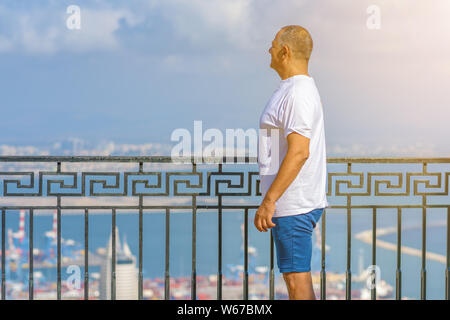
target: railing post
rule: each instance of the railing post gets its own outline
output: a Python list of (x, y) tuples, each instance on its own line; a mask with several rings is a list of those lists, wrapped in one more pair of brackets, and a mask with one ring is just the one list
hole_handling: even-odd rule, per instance
[[(347, 197), (347, 256), (346, 277), (346, 300), (351, 300), (351, 197), (349, 194)], [(348, 163), (347, 164), (347, 173), (351, 173), (351, 162), (350, 162)]]
[(376, 300), (376, 273), (375, 275), (376, 269), (374, 268), (376, 265), (376, 207), (372, 208), (372, 265), (373, 267), (371, 271), (372, 275), (371, 300)]
[(450, 300), (449, 294), (450, 295), (449, 289), (450, 291), (450, 274), (449, 276), (450, 270), (450, 206), (448, 207), (447, 208), (447, 228), (446, 232), (447, 236), (446, 255), (446, 265), (445, 278), (446, 282), (445, 287), (445, 298), (446, 300)]
[(244, 300), (248, 300), (248, 284), (249, 286), (248, 279), (248, 210), (246, 207), (244, 210), (244, 275), (243, 298)]
[[(112, 250), (111, 255), (111, 284), (110, 282), (111, 288), (111, 300), (116, 300), (116, 210), (114, 207), (112, 210), (112, 225), (111, 246)], [(108, 251), (107, 254), (109, 254)]]
[(28, 281), (29, 291), (29, 300), (33, 300), (34, 296), (33, 294), (34, 292), (34, 288), (33, 283), (34, 285), (33, 272), (34, 274), (33, 265), (33, 259), (34, 261), (33, 252), (34, 248), (33, 243), (33, 210), (31, 207), (29, 210), (29, 277)]
[(326, 260), (325, 262), (326, 256), (326, 209), (324, 209), (324, 211), (322, 215), (321, 228), (321, 263), (320, 282), (321, 286), (320, 287), (320, 299), (322, 300), (326, 300)]
[(89, 299), (89, 250), (89, 215), (88, 210), (89, 209), (85, 208), (84, 219), (84, 261), (85, 259), (84, 268), (84, 299), (87, 300)]
[[(192, 194), (192, 265), (191, 286), (191, 300), (196, 300), (196, 266), (196, 217), (197, 209), (196, 196)], [(193, 163), (193, 172), (196, 172), (196, 163)]]
[(169, 300), (170, 298), (170, 264), (169, 266), (170, 260), (170, 209), (166, 207), (165, 222), (165, 296), (165, 300)]
[[(139, 260), (138, 281), (138, 299), (141, 300), (143, 299), (143, 196), (139, 194), (139, 250)], [(143, 162), (139, 162), (139, 173), (143, 173)]]
[[(426, 196), (424, 195), (421, 197), (423, 198), (422, 207), (422, 257), (421, 278), (421, 300), (426, 300), (426, 246)], [(426, 172), (426, 163), (423, 164), (424, 172)]]
[(401, 290), (402, 286), (401, 277), (402, 279), (401, 268), (401, 251), (402, 245), (401, 247), (402, 231), (401, 232), (402, 224), (402, 215), (401, 208), (397, 208), (397, 253), (396, 251), (397, 256), (397, 260), (396, 279), (396, 300), (401, 300), (402, 296)]
[(274, 300), (274, 255), (274, 241), (273, 236), (272, 229), (270, 229), (270, 279), (269, 298), (270, 300)]
[[(57, 198), (57, 300), (61, 300), (61, 196), (58, 195)], [(57, 173), (61, 173), (61, 163), (59, 160), (57, 163)]]
[(2, 280), (1, 289), (1, 299), (4, 300), (6, 299), (6, 287), (5, 268), (6, 264), (5, 257), (6, 253), (5, 246), (6, 239), (5, 241), (5, 209), (1, 208), (3, 209), (0, 209), (1, 215), (2, 225), (1, 236), (2, 240), (1, 249), (2, 253), (1, 260), (1, 282)]
[[(223, 276), (222, 269), (222, 196), (218, 194), (218, 262), (217, 283), (217, 300), (222, 300), (222, 274)], [(222, 164), (219, 164), (219, 172), (221, 172)]]

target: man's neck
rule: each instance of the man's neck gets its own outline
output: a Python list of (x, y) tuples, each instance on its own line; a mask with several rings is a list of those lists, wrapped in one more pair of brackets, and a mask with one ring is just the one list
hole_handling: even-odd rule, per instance
[(278, 73), (281, 79), (284, 80), (293, 76), (298, 75), (304, 75), (309, 76), (308, 69), (308, 65), (307, 63), (303, 63), (301, 64), (293, 65), (286, 69), (279, 72)]

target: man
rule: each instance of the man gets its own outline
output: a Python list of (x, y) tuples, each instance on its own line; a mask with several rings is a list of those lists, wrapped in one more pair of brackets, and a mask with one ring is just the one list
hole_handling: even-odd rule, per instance
[(322, 105), (314, 80), (308, 73), (308, 64), (313, 46), (311, 36), (307, 30), (299, 26), (285, 26), (277, 33), (269, 51), (271, 55), (271, 66), (281, 78), (280, 84), (266, 106), (260, 118), (260, 132), (268, 132), (267, 136), (261, 137), (258, 146), (258, 162), (263, 200), (256, 213), (254, 223), (258, 230), (265, 232), (272, 228), (276, 249), (278, 266), (286, 283), (290, 299), (315, 299), (311, 276), (312, 232), (319, 220), (325, 208), (329, 206), (326, 197), (326, 152)]

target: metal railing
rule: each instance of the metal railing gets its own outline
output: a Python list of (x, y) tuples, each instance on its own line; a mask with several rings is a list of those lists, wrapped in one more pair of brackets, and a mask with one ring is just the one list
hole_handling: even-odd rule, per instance
[[(116, 298), (115, 274), (116, 262), (115, 230), (116, 226), (116, 209), (139, 210), (138, 298), (143, 300), (143, 210), (158, 209), (165, 211), (165, 281), (164, 299), (170, 299), (170, 216), (173, 209), (187, 209), (192, 211), (192, 252), (191, 299), (197, 299), (197, 269), (196, 244), (197, 210), (217, 209), (218, 227), (218, 242), (217, 299), (222, 299), (222, 248), (223, 244), (222, 223), (223, 210), (244, 210), (244, 261), (243, 298), (248, 299), (249, 272), (248, 265), (248, 220), (249, 210), (256, 210), (260, 203), (229, 205), (222, 202), (229, 197), (246, 197), (253, 196), (260, 200), (258, 171), (223, 171), (223, 165), (230, 165), (230, 159), (222, 159), (213, 165), (208, 159), (201, 164), (190, 158), (190, 171), (144, 171), (144, 163), (159, 164), (172, 164), (171, 157), (119, 156), (0, 156), (0, 164), (43, 163), (55, 167), (54, 171), (38, 171), (37, 185), (34, 171), (0, 171), (0, 195), (4, 200), (16, 197), (56, 197), (56, 205), (4, 205), (0, 203), (1, 225), (1, 287), (2, 299), (5, 299), (5, 222), (7, 210), (25, 209), (29, 211), (29, 299), (33, 299), (33, 213), (37, 210), (57, 209), (57, 299), (61, 299), (61, 210), (84, 209), (84, 298), (89, 299), (89, 211), (95, 209), (111, 209), (112, 225), (111, 300)], [(428, 172), (428, 164), (450, 164), (450, 158), (327, 158), (328, 164), (346, 164), (346, 170), (335, 172), (327, 171), (327, 197), (346, 197), (346, 205), (331, 204), (329, 209), (346, 209), (347, 228), (346, 251), (346, 299), (351, 299), (351, 284), (352, 280), (351, 259), (352, 232), (351, 227), (352, 209), (372, 209), (372, 264), (376, 266), (377, 210), (387, 208), (397, 208), (396, 284), (395, 299), (402, 299), (402, 268), (401, 264), (402, 244), (402, 208), (422, 208), (421, 289), (421, 299), (426, 299), (426, 256), (427, 208), (442, 208), (447, 210), (445, 289), (445, 298), (449, 300), (450, 240), (449, 233), (450, 203), (427, 203), (427, 196), (442, 196), (449, 202), (449, 169)], [(138, 203), (134, 205), (61, 205), (61, 199), (68, 197), (90, 197), (94, 196), (138, 197)], [(62, 171), (62, 163), (129, 163), (137, 165), (136, 171), (117, 172), (111, 171)], [(390, 196), (400, 197), (419, 196), (422, 200), (420, 204), (391, 203), (383, 204), (352, 204), (356, 197), (373, 197)], [(327, 274), (325, 265), (326, 223), (327, 212), (323, 212), (321, 224), (321, 247), (320, 298), (326, 300), (326, 282)], [(190, 205), (144, 205), (144, 197), (174, 197), (187, 196), (191, 198)], [(353, 171), (355, 165), (362, 164), (401, 165), (400, 169), (380, 172), (369, 172)], [(274, 300), (274, 248), (272, 234), (270, 234), (270, 265), (269, 298)], [(197, 197), (208, 196), (217, 198), (217, 205), (197, 204)], [(402, 166), (413, 164), (422, 166), (419, 172), (402, 172)], [(108, 187), (106, 179), (90, 179), (93, 177), (115, 177), (116, 184)], [(28, 184), (21, 179), (4, 179), (3, 176), (26, 176), (29, 180)], [(111, 189), (117, 192), (96, 192), (94, 186), (99, 184), (106, 190)], [(398, 179), (397, 185), (388, 180), (378, 180), (377, 177), (393, 177)], [(255, 164), (257, 159), (246, 157), (243, 164)], [(146, 191), (137, 191), (136, 184), (145, 184)], [(73, 178), (73, 184), (67, 185), (63, 179), (68, 176)], [(376, 285), (371, 290), (371, 298), (376, 300)], [(60, 191), (52, 191), (52, 184), (59, 185)], [(206, 161), (208, 170), (198, 170)], [(239, 184), (233, 183), (231, 177), (239, 177)], [(152, 177), (157, 179), (157, 184), (148, 184)], [(353, 184), (351, 177), (359, 178), (358, 184)], [(233, 192), (219, 190), (224, 185)], [(10, 185), (16, 185), (17, 191), (10, 191)], [(194, 177), (199, 180), (197, 184), (188, 179)], [(437, 178), (437, 183), (432, 184), (432, 177)], [(347, 190), (342, 191), (340, 186), (347, 186)], [(53, 179), (43, 179), (47, 176), (57, 177)], [(420, 190), (420, 184), (429, 190)], [(239, 160), (235, 158), (233, 162), (237, 165)], [(385, 184), (386, 192), (380, 189)], [(81, 190), (77, 180), (81, 179)], [(179, 186), (185, 186), (185, 190), (180, 190)]]

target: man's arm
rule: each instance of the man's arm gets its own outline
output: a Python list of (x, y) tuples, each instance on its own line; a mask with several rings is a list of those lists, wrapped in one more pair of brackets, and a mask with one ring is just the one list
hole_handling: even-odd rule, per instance
[(282, 162), (276, 177), (271, 185), (255, 215), (254, 224), (258, 230), (266, 232), (268, 228), (271, 228), (275, 226), (271, 219), (275, 210), (275, 203), (282, 195), (297, 176), (309, 156), (309, 147), (310, 139), (293, 131), (287, 136), (288, 150)]

